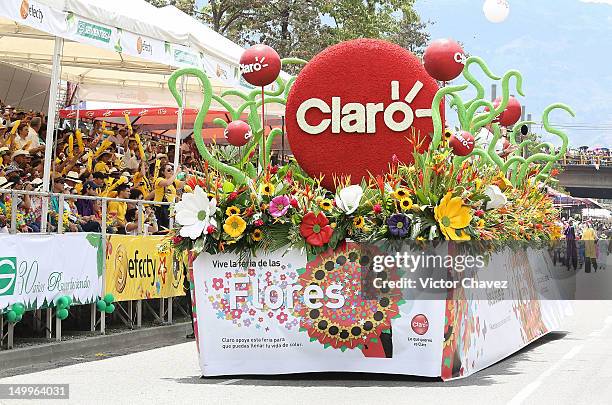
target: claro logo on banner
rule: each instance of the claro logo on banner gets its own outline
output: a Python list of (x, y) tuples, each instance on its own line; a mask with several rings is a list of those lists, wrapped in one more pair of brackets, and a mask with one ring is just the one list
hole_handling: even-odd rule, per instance
[(287, 133), (292, 151), (302, 168), (313, 177), (324, 175), (323, 185), (333, 190), (335, 177), (350, 176), (352, 182), (356, 183), (371, 173), (375, 175), (387, 172), (390, 164), (396, 158), (404, 162), (412, 162), (414, 149), (423, 150), (427, 147), (433, 130), (432, 115), (432, 101), (438, 89), (437, 82), (428, 75), (418, 58), (408, 51), (396, 45), (380, 40), (361, 39), (342, 43), (328, 48), (310, 61), (300, 73), (289, 94), (286, 111), (287, 121)]

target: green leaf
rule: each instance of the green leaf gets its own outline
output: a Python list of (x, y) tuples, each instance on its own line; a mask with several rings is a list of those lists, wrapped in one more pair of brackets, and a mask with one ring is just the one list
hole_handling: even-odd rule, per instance
[(345, 346), (343, 346), (339, 349), (343, 352), (345, 352), (347, 349), (347, 347)]
[(444, 358), (443, 364), (447, 367), (450, 368), (451, 366), (450, 359), (451, 358), (448, 357)]
[(300, 327), (298, 331), (301, 332), (305, 332), (308, 330), (306, 328)]
[(331, 344), (329, 343), (325, 343), (324, 345), (324, 349), (325, 349), (331, 346)]
[(316, 341), (318, 339), (314, 337), (311, 337), (310, 340), (312, 342)]
[(374, 343), (378, 343), (378, 338), (371, 338), (370, 341)]
[(301, 275), (305, 273), (306, 272), (306, 268), (299, 268), (301, 269), (297, 269), (296, 272), (299, 275)]

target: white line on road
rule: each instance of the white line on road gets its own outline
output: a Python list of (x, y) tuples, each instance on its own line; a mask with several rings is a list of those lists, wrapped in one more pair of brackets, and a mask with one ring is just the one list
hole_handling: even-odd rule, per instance
[(226, 380), (217, 384), (218, 385), (228, 385), (232, 384), (236, 382), (242, 381), (244, 379), (229, 379), (231, 380)]
[[(508, 405), (520, 405), (538, 388), (542, 385), (543, 380), (548, 377), (561, 366), (561, 364), (573, 358), (584, 348), (584, 344), (581, 344), (574, 347), (568, 352), (563, 357), (542, 373), (540, 375), (535, 381), (527, 385), (512, 398), (508, 403)], [(586, 341), (590, 340), (595, 337), (601, 336), (603, 334), (612, 326), (612, 316), (608, 316), (604, 321), (604, 326), (600, 329), (593, 331), (588, 335), (591, 339), (587, 339)]]

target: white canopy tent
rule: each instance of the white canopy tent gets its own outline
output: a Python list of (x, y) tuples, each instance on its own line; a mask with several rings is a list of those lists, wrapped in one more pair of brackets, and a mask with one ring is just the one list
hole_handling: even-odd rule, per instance
[[(239, 70), (239, 59), (244, 49), (171, 6), (158, 9), (143, 0), (1, 0), (0, 5), (0, 62), (10, 66), (50, 76), (47, 142), (43, 189), (49, 191), (51, 157), (60, 79), (78, 84), (80, 100), (115, 102), (165, 106), (176, 105), (167, 87), (169, 76), (179, 67), (197, 67), (206, 72), (217, 94), (227, 88), (243, 86)], [(201, 100), (201, 86), (196, 78), (182, 82), (186, 107), (199, 107)], [(181, 129), (181, 113), (177, 122), (176, 151), (179, 147)]]

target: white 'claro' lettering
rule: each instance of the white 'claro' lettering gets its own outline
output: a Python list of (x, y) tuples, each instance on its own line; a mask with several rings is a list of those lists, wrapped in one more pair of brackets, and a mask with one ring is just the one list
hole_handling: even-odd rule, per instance
[[(391, 98), (393, 102), (385, 108), (384, 103), (368, 103), (364, 104), (352, 102), (342, 105), (341, 97), (331, 97), (331, 106), (324, 100), (317, 98), (306, 99), (299, 107), (296, 116), (299, 127), (308, 134), (316, 135), (324, 132), (330, 127), (333, 134), (345, 133), (372, 134), (376, 133), (376, 120), (377, 114), (382, 112), (385, 125), (394, 132), (403, 132), (412, 126), (415, 118), (432, 117), (431, 109), (418, 109), (414, 111), (410, 105), (417, 96), (423, 87), (423, 82), (417, 81), (413, 86), (404, 99), (400, 101), (399, 81), (391, 81)], [(324, 118), (318, 123), (308, 122), (305, 117), (310, 109), (317, 109), (324, 115), (330, 114), (330, 118)], [(401, 120), (396, 113), (401, 113)]]

